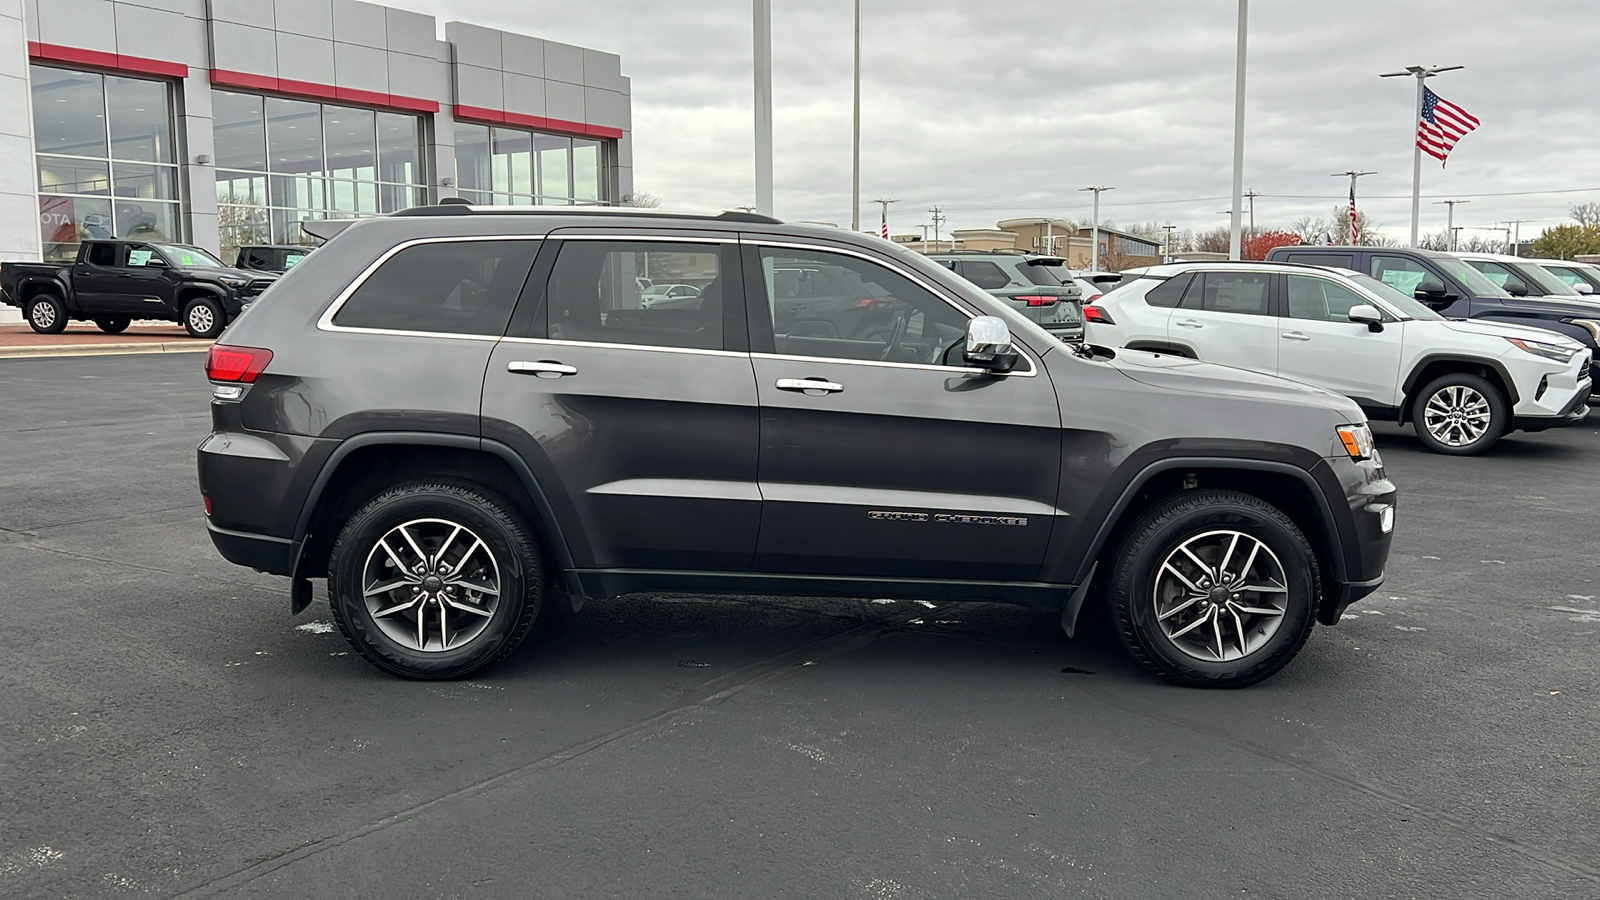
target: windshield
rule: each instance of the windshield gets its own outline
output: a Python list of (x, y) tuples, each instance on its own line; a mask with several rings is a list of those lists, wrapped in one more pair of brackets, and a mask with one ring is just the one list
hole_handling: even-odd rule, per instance
[(956, 293), (984, 314), (996, 316), (1005, 320), (1012, 334), (1026, 334), (1032, 346), (1038, 348), (1048, 348), (1061, 343), (1043, 327), (959, 276), (953, 273), (938, 262), (907, 248), (897, 247), (896, 254), (899, 260), (951, 292)]
[(182, 268), (229, 268), (224, 263), (208, 253), (198, 248), (180, 245), (163, 245), (160, 249), (171, 265)]
[(1479, 271), (1463, 261), (1453, 257), (1437, 256), (1430, 260), (1458, 281), (1462, 283), (1472, 297), (1481, 297), (1508, 298), (1509, 294), (1495, 284)]
[(290, 252), (285, 255), (284, 260), (284, 267), (286, 270), (292, 268), (304, 259), (309, 254), (300, 252)]
[(1442, 316), (1413, 297), (1398, 290), (1384, 282), (1361, 273), (1352, 272), (1345, 276), (1370, 292), (1408, 318), (1422, 320), (1441, 320)]

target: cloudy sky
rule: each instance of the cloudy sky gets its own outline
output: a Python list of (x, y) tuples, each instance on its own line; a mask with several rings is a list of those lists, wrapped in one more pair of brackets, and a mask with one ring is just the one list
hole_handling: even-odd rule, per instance
[[(1158, 221), (1199, 229), (1225, 223), (1231, 185), (1236, 0), (991, 0), (984, 2), (865, 0), (863, 35), (862, 223), (876, 226), (878, 197), (893, 198), (891, 230), (915, 233), (936, 204), (946, 210), (950, 228), (992, 226), (996, 219), (1034, 215), (1088, 218), (1087, 184), (1115, 186), (1102, 197), (1102, 217), (1123, 224)], [(1408, 232), (1415, 80), (1377, 76), (1413, 64), (1467, 66), (1429, 81), (1434, 89), (1484, 122), (1458, 145), (1446, 170), (1424, 156), (1422, 230), (1443, 230), (1446, 197), (1472, 200), (1455, 208), (1457, 225), (1482, 226), (1523, 218), (1522, 237), (1563, 220), (1572, 203), (1600, 200), (1600, 13), (1594, 0), (1257, 0), (1251, 5), (1245, 187), (1258, 191), (1255, 221), (1262, 227), (1329, 213), (1349, 188), (1333, 171), (1375, 170), (1359, 182), (1360, 204), (1378, 228), (1402, 240)], [(397, 0), (419, 11), (619, 53), (633, 86), (636, 186), (676, 208), (728, 208), (753, 203), (750, 0)], [(852, 0), (773, 0), (776, 213), (783, 218), (849, 222)]]

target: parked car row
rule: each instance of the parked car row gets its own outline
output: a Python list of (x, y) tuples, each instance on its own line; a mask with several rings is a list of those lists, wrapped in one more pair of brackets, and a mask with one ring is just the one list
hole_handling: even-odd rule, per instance
[(1370, 418), (1412, 424), (1424, 446), (1438, 453), (1481, 454), (1510, 431), (1537, 431), (1574, 424), (1586, 416), (1596, 371), (1596, 343), (1600, 336), (1600, 305), (1575, 295), (1510, 295), (1494, 281), (1548, 291), (1559, 278), (1504, 259), (1458, 257), (1430, 251), (1363, 247), (1281, 247), (1269, 252), (1269, 262), (1183, 263), (1129, 270), (1117, 288), (1085, 308), (1089, 343), (1203, 360), (1302, 381), (1354, 399)]

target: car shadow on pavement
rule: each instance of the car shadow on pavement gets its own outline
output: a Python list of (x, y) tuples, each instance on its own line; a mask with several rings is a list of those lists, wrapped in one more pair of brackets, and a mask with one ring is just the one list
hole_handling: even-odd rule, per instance
[[(1559, 461), (1584, 459), (1592, 454), (1592, 448), (1571, 446), (1549, 440), (1551, 432), (1541, 433), (1516, 432), (1502, 438), (1478, 457), (1488, 459), (1498, 458)], [(1398, 426), (1388, 423), (1374, 423), (1374, 433), (1378, 450), (1384, 453), (1398, 452), (1448, 458), (1427, 450), (1409, 426)], [(1571, 428), (1584, 428), (1587, 423), (1581, 423)]]

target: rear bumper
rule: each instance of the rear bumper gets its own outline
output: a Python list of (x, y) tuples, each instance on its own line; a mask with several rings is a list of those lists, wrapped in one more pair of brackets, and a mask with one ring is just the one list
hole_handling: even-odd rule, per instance
[(214, 545), (222, 556), (230, 562), (271, 574), (288, 576), (292, 574), (298, 551), (295, 542), (289, 539), (219, 528), (208, 520), (206, 524), (208, 532)]

